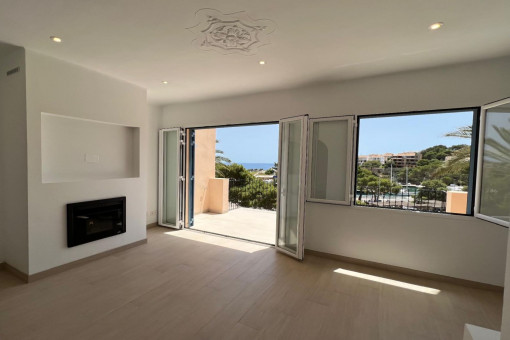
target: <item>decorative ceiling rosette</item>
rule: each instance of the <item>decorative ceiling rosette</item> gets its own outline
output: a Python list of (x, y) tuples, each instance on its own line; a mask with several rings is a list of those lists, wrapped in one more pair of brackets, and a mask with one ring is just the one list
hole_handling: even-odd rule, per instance
[(274, 22), (268, 19), (252, 19), (244, 11), (228, 14), (224, 14), (217, 10), (206, 8), (198, 10), (195, 14), (199, 23), (195, 26), (187, 28), (197, 36), (192, 43), (202, 49), (207, 50), (214, 50), (224, 54), (238, 53), (246, 55), (254, 55), (260, 46), (270, 44), (269, 35), (274, 32), (275, 28)]

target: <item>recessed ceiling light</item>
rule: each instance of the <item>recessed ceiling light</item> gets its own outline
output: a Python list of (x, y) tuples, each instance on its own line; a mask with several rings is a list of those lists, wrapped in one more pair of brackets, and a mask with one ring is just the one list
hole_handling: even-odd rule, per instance
[(429, 29), (432, 30), (436, 30), (442, 27), (445, 24), (442, 22), (438, 22), (436, 23), (435, 23), (429, 26)]
[(62, 39), (59, 37), (55, 36), (51, 36), (50, 38), (53, 42), (60, 43), (62, 42)]
[(162, 84), (166, 85), (167, 83), (168, 85), (168, 81), (162, 81)]
[(260, 66), (261, 65), (265, 65), (265, 61), (264, 60), (260, 60), (262, 61), (259, 61)]

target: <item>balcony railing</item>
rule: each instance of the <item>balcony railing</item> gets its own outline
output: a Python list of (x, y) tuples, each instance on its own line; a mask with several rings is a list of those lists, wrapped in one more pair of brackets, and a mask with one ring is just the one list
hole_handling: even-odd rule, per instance
[(404, 188), (398, 194), (380, 192), (379, 190), (371, 191), (367, 190), (362, 192), (358, 191), (356, 195), (356, 205), (396, 209), (410, 210), (442, 213), (446, 212), (446, 191), (430, 189), (420, 188), (415, 191), (411, 191)]
[(273, 180), (269, 182), (263, 181), (262, 179), (254, 178), (256, 179), (244, 180), (229, 179), (229, 211), (240, 207), (244, 207), (269, 210), (276, 210), (277, 192), (276, 181)]
[[(384, 192), (377, 190), (373, 191), (369, 190), (357, 191), (356, 196), (356, 205), (396, 209), (420, 211), (443, 213), (446, 212), (446, 191), (422, 188), (417, 188), (416, 190), (403, 188), (400, 192), (396, 194)], [(269, 210), (276, 210), (277, 192), (276, 181), (266, 182), (261, 179), (255, 178), (256, 179), (245, 180), (229, 179), (229, 211), (240, 207), (244, 207)]]

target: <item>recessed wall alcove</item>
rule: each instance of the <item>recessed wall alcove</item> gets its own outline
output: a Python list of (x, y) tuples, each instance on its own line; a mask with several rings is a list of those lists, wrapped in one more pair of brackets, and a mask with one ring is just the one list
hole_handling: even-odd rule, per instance
[(79, 181), (139, 177), (139, 154), (140, 128), (46, 113), (41, 113), (41, 141), (42, 183), (53, 183)]

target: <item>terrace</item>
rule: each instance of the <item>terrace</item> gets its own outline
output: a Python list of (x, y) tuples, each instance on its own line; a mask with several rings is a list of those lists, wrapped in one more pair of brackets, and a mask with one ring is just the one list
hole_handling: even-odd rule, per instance
[(276, 211), (239, 207), (222, 214), (214, 213), (203, 213), (195, 216), (195, 221), (192, 229), (214, 233), (269, 244), (274, 244), (275, 240), (276, 220)]
[(216, 171), (216, 158), (217, 154), (216, 145), (216, 128), (195, 130), (194, 177), (194, 187), (192, 192), (193, 206), (193, 214), (190, 228), (197, 230), (269, 244), (274, 244), (276, 235), (276, 202), (277, 198), (276, 181), (272, 175), (266, 175), (252, 171), (250, 175), (246, 175), (247, 170), (237, 165), (237, 168), (231, 168), (225, 173)]

